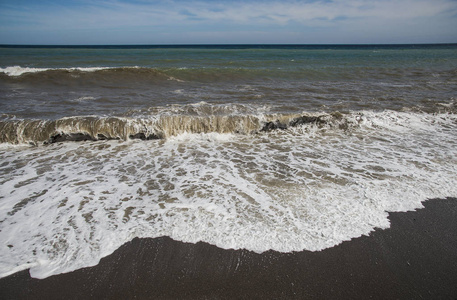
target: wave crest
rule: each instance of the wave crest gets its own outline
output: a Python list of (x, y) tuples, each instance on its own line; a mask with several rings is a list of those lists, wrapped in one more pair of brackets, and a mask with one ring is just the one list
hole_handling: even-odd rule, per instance
[[(16, 66), (8, 66), (10, 67), (0, 68), (0, 72), (12, 77), (20, 76), (24, 74), (31, 73), (37, 73), (49, 71), (63, 71), (70, 72), (74, 71), (85, 72), (92, 72), (104, 70), (114, 69), (116, 68), (110, 67), (84, 67), (62, 68), (36, 68)], [(130, 67), (133, 68), (139, 68), (137, 67)]]
[(339, 113), (331, 114), (275, 114), (265, 115), (261, 114), (231, 115), (161, 115), (148, 118), (100, 117), (93, 116), (71, 117), (54, 120), (6, 120), (0, 122), (0, 142), (14, 144), (46, 144), (65, 141), (103, 140), (112, 139), (126, 140), (131, 139), (140, 139), (144, 140), (161, 139), (185, 133), (225, 133), (248, 134), (278, 130), (305, 125), (309, 125), (317, 127), (335, 127), (346, 130), (352, 121)]

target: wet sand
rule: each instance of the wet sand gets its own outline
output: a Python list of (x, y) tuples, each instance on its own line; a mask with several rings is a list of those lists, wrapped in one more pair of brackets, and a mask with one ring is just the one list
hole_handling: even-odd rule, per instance
[(174, 241), (166, 237), (151, 239), (135, 239), (121, 247), (94, 267), (86, 268), (40, 280), (31, 278), (27, 270), (0, 279), (0, 299), (242, 299), (457, 299), (457, 198), (429, 200), (424, 203), (425, 208), (414, 212), (390, 213), (391, 228), (384, 230), (376, 230), (370, 234), (319, 252), (280, 253), (271, 251), (259, 255), (245, 250), (224, 250), (205, 243), (190, 244)]

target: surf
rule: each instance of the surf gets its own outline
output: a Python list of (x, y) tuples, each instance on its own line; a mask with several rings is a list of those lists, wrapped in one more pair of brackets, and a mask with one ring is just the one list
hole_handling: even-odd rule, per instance
[(199, 132), (182, 131), (166, 138), (146, 141), (132, 139), (106, 140), (57, 143), (38, 147), (4, 144), (0, 148), (1, 162), (0, 220), (2, 227), (0, 238), (7, 246), (0, 257), (0, 277), (29, 267), (33, 277), (41, 278), (97, 264), (99, 260), (133, 238), (168, 236), (176, 240), (194, 243), (204, 241), (222, 248), (245, 249), (259, 253), (270, 250), (285, 252), (308, 250), (318, 251), (369, 233), (376, 228), (389, 228), (388, 212), (414, 210), (422, 207), (422, 201), (456, 194), (457, 155), (454, 133), (457, 128), (456, 116), (451, 114), (418, 114), (387, 111), (377, 112), (366, 111), (343, 116), (356, 124), (349, 129), (327, 124), (336, 116), (310, 117), (302, 124), (245, 134), (233, 132), (221, 133), (214, 130)]

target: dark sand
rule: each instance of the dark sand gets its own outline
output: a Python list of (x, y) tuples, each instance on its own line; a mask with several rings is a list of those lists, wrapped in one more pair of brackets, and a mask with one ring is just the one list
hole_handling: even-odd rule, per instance
[(0, 280), (0, 299), (7, 299), (177, 299), (457, 299), (457, 198), (431, 200), (424, 203), (425, 208), (414, 212), (390, 214), (391, 228), (386, 230), (376, 230), (370, 234), (319, 252), (278, 253), (273, 251), (258, 254), (243, 250), (224, 250), (205, 243), (191, 244), (174, 241), (167, 237), (151, 239), (136, 239), (124, 245), (108, 257), (102, 259), (99, 265), (52, 277), (41, 280), (30, 278), (28, 271), (22, 271)]

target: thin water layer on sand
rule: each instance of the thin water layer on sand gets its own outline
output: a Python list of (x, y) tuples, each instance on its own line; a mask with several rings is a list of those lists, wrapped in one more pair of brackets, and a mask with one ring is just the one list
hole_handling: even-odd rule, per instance
[(1, 144), (0, 176), (2, 188), (0, 192), (0, 238), (3, 242), (0, 261), (1, 277), (30, 267), (33, 277), (41, 278), (97, 264), (99, 260), (133, 238), (168, 236), (178, 241), (193, 242), (204, 241), (222, 248), (246, 249), (260, 253), (271, 249), (282, 252), (307, 250), (316, 251), (334, 246), (346, 240), (368, 234), (375, 228), (389, 228), (388, 212), (413, 210), (422, 207), (421, 202), (429, 198), (456, 195), (457, 166), (455, 134), (457, 123), (455, 114), (433, 114), (387, 111), (379, 112), (365, 111), (348, 115), (351, 126), (336, 126), (331, 122), (311, 122), (250, 133), (182, 132), (156, 140), (109, 140), (57, 143), (35, 147), (21, 145)]

